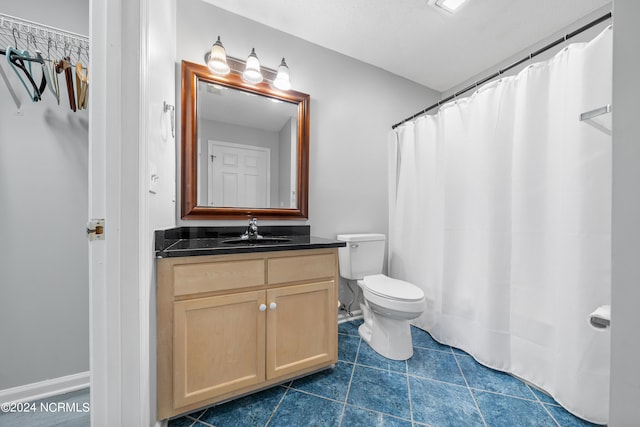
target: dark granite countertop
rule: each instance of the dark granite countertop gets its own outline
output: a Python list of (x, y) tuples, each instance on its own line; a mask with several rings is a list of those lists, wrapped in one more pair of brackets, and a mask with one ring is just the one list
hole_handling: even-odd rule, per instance
[(155, 235), (155, 243), (156, 257), (161, 258), (245, 253), (343, 247), (347, 243), (340, 241), (310, 236), (310, 226), (259, 226), (259, 233), (264, 236), (264, 240), (240, 240), (239, 238), (247, 227), (243, 226), (234, 227), (181, 227), (165, 230), (156, 230)]

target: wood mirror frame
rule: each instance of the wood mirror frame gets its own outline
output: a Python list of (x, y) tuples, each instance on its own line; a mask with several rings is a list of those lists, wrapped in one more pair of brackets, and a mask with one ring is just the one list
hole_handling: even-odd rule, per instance
[[(239, 75), (233, 72), (225, 76), (219, 76), (211, 73), (207, 66), (182, 60), (181, 103), (181, 216), (182, 220), (212, 220), (252, 218), (278, 220), (307, 220), (308, 209), (309, 126), (310, 118), (309, 110), (310, 95), (292, 90), (282, 91), (272, 88), (266, 81), (256, 85), (246, 84)], [(255, 208), (198, 206), (197, 191), (198, 124), (197, 97), (198, 81), (205, 81), (266, 97), (273, 98), (298, 105), (297, 160), (297, 204), (295, 208)], [(274, 74), (271, 69), (266, 73)]]

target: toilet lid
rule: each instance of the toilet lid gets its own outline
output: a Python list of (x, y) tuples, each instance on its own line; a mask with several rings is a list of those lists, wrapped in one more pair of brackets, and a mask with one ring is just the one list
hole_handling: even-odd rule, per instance
[(381, 274), (364, 277), (363, 281), (366, 288), (371, 292), (382, 297), (396, 300), (409, 301), (417, 301), (424, 298), (424, 292), (416, 286), (410, 283), (400, 280), (391, 278)]

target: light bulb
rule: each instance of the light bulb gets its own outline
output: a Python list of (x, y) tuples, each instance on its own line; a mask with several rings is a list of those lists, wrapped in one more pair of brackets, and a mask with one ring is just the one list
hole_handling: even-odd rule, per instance
[(219, 35), (217, 40), (212, 46), (210, 54), (208, 58), (207, 64), (210, 70), (216, 74), (222, 75), (226, 75), (230, 73), (230, 68), (228, 64), (227, 64), (225, 48), (221, 42)]
[(242, 77), (245, 82), (252, 84), (257, 84), (263, 81), (263, 76), (260, 69), (260, 63), (253, 47), (252, 50), (248, 58), (247, 58), (245, 71), (243, 72)]
[(291, 89), (290, 77), (289, 68), (286, 63), (284, 58), (283, 58), (278, 68), (277, 75), (274, 81), (273, 80), (273, 85), (277, 88), (285, 91)]

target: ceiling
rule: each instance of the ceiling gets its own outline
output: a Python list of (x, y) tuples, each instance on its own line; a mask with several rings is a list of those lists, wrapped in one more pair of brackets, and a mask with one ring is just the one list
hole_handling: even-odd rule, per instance
[(609, 0), (469, 0), (453, 15), (446, 14), (429, 5), (426, 0), (204, 0), (213, 5), (388, 71), (439, 91), (446, 91), (477, 74), (565, 28), (591, 12), (610, 4)]

